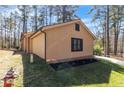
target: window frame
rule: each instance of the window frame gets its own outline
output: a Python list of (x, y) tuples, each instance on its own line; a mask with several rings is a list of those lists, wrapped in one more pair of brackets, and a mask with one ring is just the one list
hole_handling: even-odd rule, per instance
[(76, 23), (75, 24), (75, 31), (80, 31), (80, 24)]
[[(71, 38), (71, 51), (74, 52), (79, 51), (83, 51), (83, 39), (79, 38)], [(76, 42), (76, 45), (73, 43)], [(79, 42), (80, 42), (80, 43), (79, 44)]]

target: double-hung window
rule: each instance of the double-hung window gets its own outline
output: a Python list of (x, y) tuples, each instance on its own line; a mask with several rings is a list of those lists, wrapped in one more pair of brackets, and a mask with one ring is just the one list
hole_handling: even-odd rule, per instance
[(83, 49), (83, 39), (77, 38), (71, 38), (71, 50), (74, 51), (82, 51)]

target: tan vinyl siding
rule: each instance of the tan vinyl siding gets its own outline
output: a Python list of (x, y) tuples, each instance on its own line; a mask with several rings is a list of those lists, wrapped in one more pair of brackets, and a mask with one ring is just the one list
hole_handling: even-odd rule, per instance
[[(86, 56), (90, 56), (93, 55), (93, 39), (90, 34), (86, 31), (85, 32), (86, 28), (85, 30), (84, 27), (80, 25), (81, 29), (80, 27), (80, 31), (75, 31), (75, 24), (72, 24), (68, 25), (61, 27), (50, 29), (49, 31), (45, 31), (47, 32), (47, 48), (46, 46), (47, 52), (47, 60), (49, 61), (54, 60), (52, 61), (57, 60), (65, 59), (74, 58)], [(78, 38), (83, 39), (83, 51), (73, 52), (71, 50), (71, 40), (72, 36), (74, 38)]]
[(37, 37), (32, 38), (31, 43), (32, 43), (31, 47), (32, 45), (32, 52), (37, 55), (41, 57), (41, 58), (45, 58), (45, 35), (43, 33), (36, 36)]

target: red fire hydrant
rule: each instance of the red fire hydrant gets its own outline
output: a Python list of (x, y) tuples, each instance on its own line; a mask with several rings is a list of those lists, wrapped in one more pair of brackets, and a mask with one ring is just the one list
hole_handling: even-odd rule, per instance
[(4, 81), (4, 85), (2, 86), (7, 87), (12, 87), (14, 84), (14, 78), (15, 80), (13, 68), (11, 68), (6, 74), (4, 78), (2, 80)]

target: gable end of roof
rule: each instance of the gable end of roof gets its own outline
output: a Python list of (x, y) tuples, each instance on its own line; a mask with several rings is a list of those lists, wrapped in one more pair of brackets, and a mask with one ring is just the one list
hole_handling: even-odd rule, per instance
[(41, 27), (35, 32), (31, 35), (29, 36), (32, 37), (37, 34), (43, 32), (41, 31), (47, 30), (53, 28), (58, 27), (69, 24), (73, 23), (80, 22), (81, 24), (92, 37), (95, 41), (96, 38), (95, 35), (94, 35), (84, 23), (84, 22), (79, 19), (75, 19), (77, 20), (73, 20), (68, 22), (62, 23), (51, 25)]

